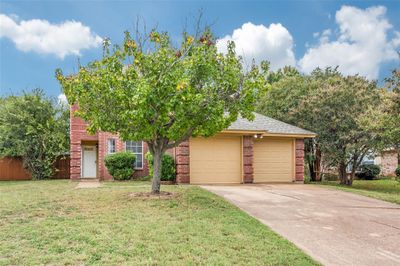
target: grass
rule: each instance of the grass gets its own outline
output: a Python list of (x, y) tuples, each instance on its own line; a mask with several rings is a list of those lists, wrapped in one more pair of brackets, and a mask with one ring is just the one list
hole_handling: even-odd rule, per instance
[(150, 187), (148, 182), (124, 182), (104, 183), (102, 187), (91, 189), (75, 189), (76, 183), (65, 181), (55, 180), (48, 181), (0, 182), (0, 265), (32, 265), (49, 264), (54, 265), (79, 264), (98, 265), (119, 265), (123, 264), (136, 265), (232, 265), (315, 265), (316, 263), (291, 243), (276, 234), (255, 219), (249, 216), (221, 198), (195, 186), (163, 186), (164, 189), (179, 194), (174, 199), (147, 199), (133, 198), (128, 195), (133, 192), (148, 191)]
[(394, 203), (400, 204), (400, 183), (392, 179), (381, 179), (379, 180), (354, 180), (353, 185), (350, 187), (341, 185), (336, 181), (325, 181), (321, 183), (324, 185), (328, 185), (346, 191), (355, 193), (374, 198)]

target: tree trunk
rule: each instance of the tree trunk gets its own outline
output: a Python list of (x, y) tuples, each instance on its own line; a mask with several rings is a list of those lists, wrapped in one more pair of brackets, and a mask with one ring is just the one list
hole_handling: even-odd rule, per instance
[(313, 159), (308, 161), (310, 173), (311, 180), (314, 181), (321, 181), (321, 150), (317, 147), (316, 147)]
[(304, 141), (305, 147), (305, 154), (306, 154), (305, 158), (308, 166), (310, 178), (311, 181), (316, 181), (315, 161), (315, 150), (314, 141), (312, 140), (306, 140)]
[(343, 160), (341, 161), (340, 162), (338, 166), (338, 171), (340, 182), (340, 184), (344, 185), (348, 185), (348, 180), (346, 170), (346, 164)]
[(351, 174), (347, 185), (352, 185), (353, 181), (354, 180), (356, 171), (358, 167), (358, 158), (357, 156), (353, 156), (353, 160)]
[(318, 145), (319, 144), (316, 144), (315, 153), (314, 167), (315, 175), (315, 180), (317, 181), (321, 181), (321, 156), (322, 158), (321, 150)]
[(316, 177), (315, 173), (314, 164), (315, 162), (312, 160), (307, 160), (308, 165), (309, 169), (310, 177), (311, 181), (316, 181)]
[(153, 155), (152, 153), (153, 159), (153, 172), (152, 185), (152, 189), (151, 193), (155, 194), (159, 194), (160, 192), (161, 175), (162, 167), (162, 158), (163, 152), (161, 148), (155, 147), (153, 150)]

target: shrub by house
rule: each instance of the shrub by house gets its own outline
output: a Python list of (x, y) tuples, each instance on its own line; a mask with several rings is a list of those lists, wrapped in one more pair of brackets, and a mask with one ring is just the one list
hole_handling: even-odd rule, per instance
[(136, 159), (135, 155), (130, 152), (120, 152), (116, 153), (110, 154), (106, 156), (104, 161), (108, 171), (112, 175), (114, 179), (119, 180), (125, 180), (130, 179), (134, 172), (134, 164)]
[[(176, 171), (175, 164), (174, 160), (172, 156), (168, 154), (164, 154), (162, 158), (162, 165), (161, 180), (164, 181), (174, 181), (176, 177)], [(154, 162), (153, 157), (149, 151), (146, 155), (146, 160), (148, 161), (149, 165), (149, 172), (150, 176), (153, 176), (153, 170), (154, 172), (153, 166)]]

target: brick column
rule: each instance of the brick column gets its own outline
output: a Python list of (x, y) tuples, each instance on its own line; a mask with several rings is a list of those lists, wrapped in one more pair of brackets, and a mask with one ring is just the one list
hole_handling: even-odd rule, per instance
[(243, 136), (243, 182), (246, 183), (252, 183), (253, 181), (253, 147), (254, 143), (253, 138), (252, 136)]
[(108, 149), (107, 148), (107, 137), (105, 133), (103, 132), (99, 132), (98, 143), (98, 155), (97, 160), (98, 160), (97, 164), (98, 170), (98, 178), (101, 180), (112, 180), (112, 178), (107, 171), (105, 166), (104, 159), (107, 154)]
[(179, 183), (190, 183), (190, 164), (189, 166), (190, 161), (189, 146), (189, 141), (185, 141), (180, 144), (176, 149), (176, 182)]
[(390, 150), (386, 151), (383, 151), (381, 154), (381, 160), (380, 164), (381, 168), (381, 174), (385, 176), (396, 176), (396, 173), (395, 173), (398, 163), (398, 154), (396, 150)]
[(74, 131), (70, 131), (70, 179), (73, 180), (77, 180), (81, 178), (81, 144), (80, 139), (77, 138), (73, 132)]
[(296, 139), (295, 148), (296, 167), (295, 172), (295, 181), (299, 182), (303, 182), (304, 180), (304, 139)]
[(74, 112), (76, 111), (77, 107), (76, 105), (72, 105), (71, 107), (70, 105), (70, 179), (73, 180), (77, 180), (81, 178), (81, 134), (79, 130), (81, 130), (82, 129), (78, 126), (83, 122), (74, 116)]

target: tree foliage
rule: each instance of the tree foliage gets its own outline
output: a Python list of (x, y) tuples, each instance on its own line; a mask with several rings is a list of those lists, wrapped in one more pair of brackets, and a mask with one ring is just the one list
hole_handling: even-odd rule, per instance
[(381, 148), (384, 149), (391, 149), (395, 148), (398, 152), (400, 149), (400, 69), (394, 69), (390, 77), (386, 78), (385, 90), (381, 91), (382, 102), (378, 105), (372, 110), (370, 115), (374, 117), (374, 123), (368, 124), (368, 127), (381, 133), (382, 137)]
[[(176, 177), (176, 170), (174, 158), (169, 154), (164, 154), (162, 157), (162, 166), (161, 181), (175, 181)], [(149, 169), (149, 173), (152, 177), (153, 173), (153, 167), (154, 161), (152, 156), (148, 151), (145, 156), (146, 159), (148, 163)]]
[(167, 149), (175, 147), (192, 136), (210, 136), (228, 127), (240, 115), (251, 120), (257, 94), (264, 90), (267, 83), (263, 74), (268, 71), (268, 64), (262, 64), (261, 68), (254, 66), (248, 71), (243, 71), (241, 60), (236, 56), (234, 43), (230, 42), (226, 54), (218, 53), (215, 43), (215, 39), (210, 30), (207, 29), (192, 36), (184, 32), (181, 44), (177, 47), (173, 45), (167, 32), (159, 32), (154, 30), (149, 34), (137, 35), (135, 39), (126, 31), (123, 46), (115, 46), (111, 49), (106, 41), (103, 59), (94, 61), (83, 67), (74, 75), (64, 76), (60, 69), (55, 72), (70, 103), (79, 103), (79, 110), (76, 114), (89, 122), (89, 132), (104, 131), (118, 133), (121, 138), (128, 140), (145, 140), (154, 159), (153, 193), (158, 193), (160, 188), (161, 157)]
[(31, 172), (33, 178), (38, 179), (48, 178), (52, 176), (54, 169), (53, 165), (57, 157), (65, 153), (69, 150), (69, 108), (58, 103), (53, 99), (46, 97), (42, 90), (37, 89), (29, 93), (25, 93), (21, 96), (10, 96), (1, 98), (0, 105), (0, 156), (21, 156), (25, 167)]
[(279, 69), (277, 72), (272, 72), (267, 79), (271, 80), (271, 89), (268, 90), (264, 97), (260, 98), (257, 104), (257, 111), (284, 122), (297, 125), (299, 123), (297, 116), (292, 115), (293, 111), (297, 109), (300, 103), (305, 100), (311, 88), (306, 77), (298, 73), (294, 75), (287, 75)]
[[(374, 81), (369, 81), (359, 76), (343, 76), (336, 69), (328, 68), (324, 70), (316, 69), (310, 76), (300, 75), (283, 76), (280, 80), (273, 83), (271, 89), (258, 105), (258, 110), (276, 118), (310, 130), (318, 134), (315, 143), (322, 152), (326, 163), (330, 166), (337, 166), (342, 183), (351, 184), (354, 177), (354, 172), (366, 154), (375, 148), (380, 139), (379, 133), (366, 125), (374, 121), (368, 114), (372, 107), (380, 103), (380, 94)], [(353, 171), (349, 178), (346, 174), (346, 167), (352, 166)]]

